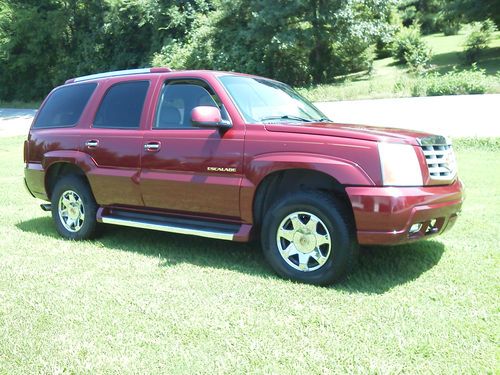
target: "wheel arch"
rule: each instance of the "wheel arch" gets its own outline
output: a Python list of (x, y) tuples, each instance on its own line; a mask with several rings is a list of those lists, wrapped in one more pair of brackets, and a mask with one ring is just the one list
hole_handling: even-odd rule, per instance
[(353, 209), (344, 185), (332, 176), (324, 172), (312, 169), (300, 168), (290, 168), (272, 172), (263, 178), (257, 187), (254, 195), (253, 204), (253, 224), (259, 229), (262, 222), (266, 211), (281, 197), (291, 193), (299, 191), (316, 190), (327, 192), (335, 196), (348, 210), (353, 217)]
[(70, 150), (58, 150), (45, 153), (42, 162), (42, 166), (45, 172), (45, 190), (48, 198), (50, 201), (53, 189), (58, 179), (63, 176), (72, 175), (77, 175), (84, 179), (91, 189), (92, 190), (87, 174), (95, 168), (95, 164), (89, 155), (78, 151)]
[(48, 198), (51, 199), (52, 197), (52, 193), (57, 182), (59, 180), (63, 177), (71, 175), (79, 176), (90, 186), (88, 179), (83, 169), (75, 164), (65, 161), (59, 161), (51, 164), (48, 168), (45, 175), (45, 187)]

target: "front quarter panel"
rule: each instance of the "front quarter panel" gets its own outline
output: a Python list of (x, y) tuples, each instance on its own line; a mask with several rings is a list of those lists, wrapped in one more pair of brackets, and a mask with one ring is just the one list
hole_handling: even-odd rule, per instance
[(269, 175), (278, 171), (293, 169), (304, 169), (317, 171), (329, 175), (343, 185), (348, 186), (376, 186), (381, 184), (381, 173), (377, 146), (377, 142), (327, 136), (277, 132), (267, 132), (262, 125), (247, 125), (245, 148), (245, 177), (242, 183), (241, 196), (241, 205), (242, 219), (246, 222), (252, 222), (252, 212), (254, 196), (260, 183)]

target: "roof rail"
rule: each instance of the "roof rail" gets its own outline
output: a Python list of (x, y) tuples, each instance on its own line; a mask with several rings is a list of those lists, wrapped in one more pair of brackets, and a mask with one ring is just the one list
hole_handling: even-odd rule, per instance
[(120, 76), (151, 73), (156, 73), (171, 72), (172, 70), (167, 67), (154, 67), (152, 68), (147, 68), (133, 69), (114, 71), (83, 76), (75, 78), (69, 79), (64, 83), (66, 84), (102, 78), (106, 78)]

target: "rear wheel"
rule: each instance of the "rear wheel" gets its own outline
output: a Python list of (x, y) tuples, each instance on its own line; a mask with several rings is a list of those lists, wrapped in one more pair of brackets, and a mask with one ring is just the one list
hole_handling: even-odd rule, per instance
[(269, 209), (264, 219), (261, 236), (264, 254), (271, 265), (278, 274), (286, 278), (319, 285), (328, 285), (345, 277), (355, 264), (357, 253), (357, 243), (351, 213), (343, 204), (328, 194), (316, 191), (294, 193), (279, 201)]
[(87, 183), (80, 176), (66, 176), (57, 182), (52, 193), (52, 216), (59, 234), (64, 237), (69, 239), (76, 240), (88, 239), (95, 235), (97, 223), (96, 219), (97, 205)]

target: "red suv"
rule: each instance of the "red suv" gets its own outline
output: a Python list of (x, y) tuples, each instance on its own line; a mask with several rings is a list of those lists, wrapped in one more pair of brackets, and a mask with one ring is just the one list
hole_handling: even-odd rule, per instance
[(315, 284), (329, 284), (345, 276), (355, 261), (358, 245), (395, 244), (428, 238), (451, 228), (462, 205), (462, 185), (457, 176), (454, 155), (449, 139), (420, 132), (334, 123), (310, 103), (285, 84), (267, 78), (228, 72), (202, 71), (172, 71), (167, 68), (152, 68), (98, 74), (72, 79), (49, 94), (35, 117), (24, 148), (26, 186), (33, 196), (49, 202), (40, 206), (51, 211), (58, 232), (64, 237), (75, 240), (93, 237), (98, 222), (243, 242), (259, 237), (267, 260), (280, 276)]

